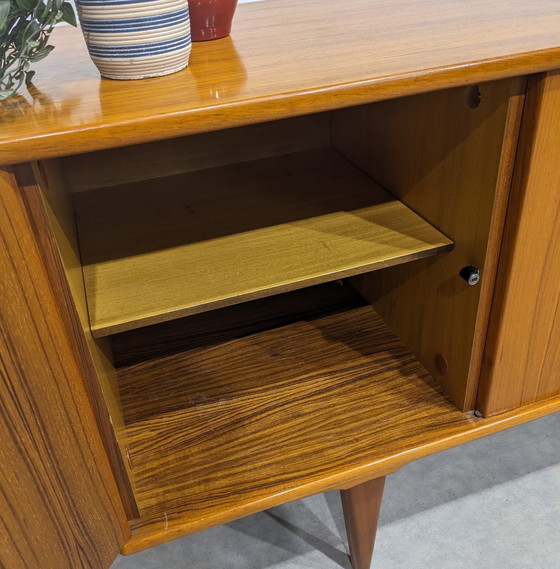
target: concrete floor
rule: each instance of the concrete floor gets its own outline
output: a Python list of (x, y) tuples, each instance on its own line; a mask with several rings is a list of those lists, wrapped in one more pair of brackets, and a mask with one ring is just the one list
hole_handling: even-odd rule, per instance
[[(372, 568), (380, 569), (560, 569), (560, 413), (413, 463), (388, 478)], [(131, 556), (119, 557), (110, 569), (351, 569), (338, 493), (332, 492), (295, 502)]]

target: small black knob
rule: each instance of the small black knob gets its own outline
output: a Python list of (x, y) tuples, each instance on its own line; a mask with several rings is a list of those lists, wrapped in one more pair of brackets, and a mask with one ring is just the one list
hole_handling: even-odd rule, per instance
[(459, 274), (469, 285), (473, 286), (479, 283), (480, 277), (480, 271), (475, 266), (469, 265), (461, 269)]

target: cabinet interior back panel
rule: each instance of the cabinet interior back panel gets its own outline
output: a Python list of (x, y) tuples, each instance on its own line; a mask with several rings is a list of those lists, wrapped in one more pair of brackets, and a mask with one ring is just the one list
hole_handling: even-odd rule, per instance
[(75, 194), (75, 205), (91, 327), (95, 336), (102, 336), (369, 271), (428, 256), (453, 247), (450, 240), (377, 185), (332, 149), (320, 149), (263, 159), (164, 178)]

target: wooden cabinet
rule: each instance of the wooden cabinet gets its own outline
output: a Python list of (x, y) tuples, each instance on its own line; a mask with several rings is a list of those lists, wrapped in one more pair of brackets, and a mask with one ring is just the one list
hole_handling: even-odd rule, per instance
[[(411, 461), (560, 409), (554, 253), (558, 244), (552, 207), (547, 210), (549, 245), (532, 263), (540, 284), (516, 278), (535, 239), (540, 196), (558, 190), (557, 106), (558, 74), (530, 75), (557, 66), (560, 47), (551, 39), (558, 19), (552, 1), (548, 21), (518, 2), (517, 11), (539, 32), (533, 39), (506, 37), (503, 51), (483, 39), (512, 13), (482, 6), (475, 22), (457, 16), (456, 42), (438, 40), (449, 21), (426, 0), (433, 16), (412, 41), (422, 53), (409, 61), (409, 45), (380, 27), (377, 45), (369, 34), (380, 4), (354, 0), (341, 15), (345, 29), (355, 29), (341, 53), (326, 61), (316, 31), (302, 36), (303, 21), (324, 3), (271, 3), (241, 7), (235, 38), (195, 46), (190, 69), (169, 77), (126, 84), (98, 79), (73, 30), (60, 30), (57, 49), (38, 72), (34, 107), (17, 100), (5, 109), (6, 131), (0, 140), (2, 156), (3, 322), (4, 439), (3, 522), (15, 535), (0, 555), (5, 568), (106, 567), (119, 549), (129, 553), (320, 491), (342, 489), (356, 569), (369, 564), (377, 514), (364, 518), (362, 502), (380, 503), (383, 477)], [(532, 394), (503, 403), (510, 350), (520, 357), (526, 346), (511, 338), (511, 310), (531, 294), (536, 296), (523, 324), (537, 326), (539, 383), (536, 388), (528, 366), (516, 379), (516, 389)], [(412, 26), (421, 8), (401, 6), (391, 16)], [(29, 514), (42, 532), (42, 543), (30, 540), (22, 529)], [(472, 287), (459, 276), (464, 266), (476, 266), (483, 278)], [(269, 31), (270, 55), (256, 47), (259, 27)], [(338, 38), (340, 28), (320, 17), (326, 31)], [(52, 555), (41, 545), (48, 540), (60, 545)], [(56, 74), (61, 67), (70, 70), (65, 82)]]

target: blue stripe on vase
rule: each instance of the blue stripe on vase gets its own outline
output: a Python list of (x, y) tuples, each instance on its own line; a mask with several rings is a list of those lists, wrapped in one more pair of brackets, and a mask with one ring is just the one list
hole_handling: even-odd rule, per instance
[(103, 58), (124, 58), (145, 57), (167, 53), (188, 47), (191, 45), (191, 37), (189, 32), (189, 35), (174, 39), (145, 44), (141, 44), (129, 46), (108, 46), (88, 45), (90, 55)]
[(81, 25), (83, 30), (88, 32), (103, 33), (111, 33), (140, 31), (164, 28), (168, 27), (189, 21), (189, 13), (187, 8), (176, 12), (153, 16), (134, 18), (103, 20), (93, 20), (85, 19), (81, 20)]

